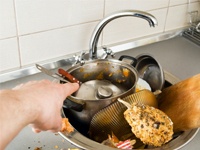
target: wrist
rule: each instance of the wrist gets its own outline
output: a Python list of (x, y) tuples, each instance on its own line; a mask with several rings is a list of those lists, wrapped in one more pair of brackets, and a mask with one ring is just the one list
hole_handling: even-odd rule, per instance
[[(1, 108), (5, 110), (3, 111), (6, 112), (5, 117), (9, 117), (12, 116), (12, 118), (22, 124), (21, 125), (21, 126), (25, 126), (33, 122), (37, 117), (37, 106), (34, 105), (30, 103), (30, 100), (28, 96), (25, 95), (27, 94), (22, 94), (20, 90), (3, 90), (0, 92), (1, 98)], [(12, 122), (11, 123), (12, 125)]]

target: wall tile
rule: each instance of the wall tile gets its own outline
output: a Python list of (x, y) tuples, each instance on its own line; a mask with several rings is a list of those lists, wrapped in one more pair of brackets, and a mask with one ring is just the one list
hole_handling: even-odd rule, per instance
[[(184, 5), (180, 5), (172, 7), (169, 8), (169, 10), (167, 18), (166, 27), (165, 31), (171, 30), (187, 26), (189, 25), (189, 20), (188, 9), (188, 5), (186, 4)], [(198, 2), (194, 2), (196, 3), (192, 3), (190, 8), (191, 10), (192, 11), (196, 11), (197, 9), (200, 13), (200, 3)]]
[(105, 27), (103, 37), (103, 44), (106, 45), (124, 41), (130, 40), (134, 38), (138, 38), (140, 37), (163, 32), (164, 30), (165, 19), (167, 11), (167, 8), (163, 8), (165, 9), (161, 9), (153, 11), (149, 11), (149, 13), (150, 13), (156, 17), (158, 21), (158, 26), (154, 27), (156, 28), (151, 27), (150, 29), (149, 25), (147, 21), (143, 19), (130, 17), (119, 18), (111, 22)]
[[(108, 24), (103, 31), (104, 34), (100, 36), (99, 46), (125, 42), (138, 38), (142, 38), (149, 35), (160, 33), (171, 30), (187, 26), (189, 21), (188, 11), (189, 11), (188, 0), (106, 0), (50, 0), (46, 1), (36, 0), (0, 0), (0, 72), (12, 69), (18, 69), (21, 62), (23, 66), (28, 65), (32, 65), (38, 62), (49, 60), (89, 49), (89, 42), (94, 28), (104, 16), (119, 10), (131, 9), (147, 11), (155, 16), (158, 20), (158, 25), (154, 28), (150, 28), (147, 22), (141, 19), (128, 17), (120, 18), (113, 21)], [(198, 10), (200, 19), (200, 0), (191, 0), (191, 11)], [(17, 33), (16, 25), (19, 28)], [(17, 39), (17, 38), (19, 38), (19, 44)], [(18, 50), (18, 43), (20, 49)], [(19, 57), (19, 51), (21, 55)]]
[(18, 26), (20, 35), (25, 34), (42, 31), (52, 29), (69, 26), (72, 25), (84, 23), (92, 21), (101, 19), (103, 16), (103, 8), (104, 0), (50, 0), (46, 1), (36, 0), (16, 0), (16, 9)]
[(17, 39), (15, 38), (8, 38), (10, 39), (0, 40), (0, 71), (4, 71), (9, 69), (18, 68), (20, 67), (19, 56), (17, 43)]
[(170, 0), (170, 6), (178, 5), (185, 4), (191, 2), (189, 3), (200, 1), (198, 0)]
[(106, 0), (105, 3), (105, 14), (106, 14), (116, 11), (126, 9), (133, 9), (145, 11), (153, 10), (162, 8), (167, 7), (168, 7), (169, 0), (150, 0), (152, 1), (148, 0)]
[(15, 17), (14, 13), (13, 0), (0, 0), (0, 39), (16, 36), (16, 32)]
[(64, 56), (68, 54), (71, 54), (85, 50), (89, 48), (89, 41), (93, 30), (97, 22), (93, 22), (95, 23), (91, 23), (74, 26), (60, 29), (53, 30), (45, 32), (23, 36), (20, 37), (21, 58), (22, 66), (27, 65), (42, 61), (48, 60), (59, 57)]

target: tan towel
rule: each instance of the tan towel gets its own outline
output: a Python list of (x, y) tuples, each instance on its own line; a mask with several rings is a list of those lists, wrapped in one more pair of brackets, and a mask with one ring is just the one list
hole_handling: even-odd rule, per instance
[(200, 127), (200, 74), (198, 74), (194, 76), (189, 78), (169, 87), (164, 89), (160, 95), (158, 97), (158, 104), (159, 102), (158, 108), (164, 112), (170, 117), (174, 124), (174, 132), (183, 131), (185, 131), (191, 129)]

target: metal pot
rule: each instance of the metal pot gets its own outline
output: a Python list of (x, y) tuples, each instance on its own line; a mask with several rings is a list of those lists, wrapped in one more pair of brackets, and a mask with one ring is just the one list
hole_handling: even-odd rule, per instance
[[(77, 98), (76, 93), (66, 98), (68, 99), (64, 101), (64, 107), (68, 109), (70, 116), (67, 117), (73, 117), (72, 122), (75, 120), (80, 122), (81, 126), (86, 126), (87, 128), (89, 124), (93, 115), (103, 108), (110, 104), (114, 101), (119, 97), (123, 98), (124, 97), (131, 94), (136, 91), (135, 90), (136, 84), (138, 79), (138, 75), (137, 71), (134, 67), (129, 64), (122, 61), (111, 59), (99, 59), (97, 60), (86, 61), (84, 65), (77, 65), (68, 69), (67, 72), (68, 72), (84, 84), (85, 83), (89, 81), (108, 81), (121, 90), (121, 94), (114, 94), (109, 97), (103, 97), (91, 99), (86, 99), (85, 100), (84, 95), (82, 97), (78, 97)], [(92, 92), (91, 89), (90, 90), (86, 90), (84, 94), (87, 95)]]

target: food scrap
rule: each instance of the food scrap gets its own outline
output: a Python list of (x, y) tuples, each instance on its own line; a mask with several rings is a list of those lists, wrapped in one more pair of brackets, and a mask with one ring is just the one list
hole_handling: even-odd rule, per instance
[(128, 77), (130, 72), (127, 68), (123, 68), (123, 75), (126, 77)]
[(126, 149), (132, 149), (134, 144), (136, 143), (136, 140), (131, 140), (129, 139), (124, 141), (120, 141), (112, 132), (112, 135), (108, 135), (108, 139), (102, 142), (102, 144), (115, 148)]
[(35, 147), (34, 150), (42, 150), (42, 147)]
[(124, 112), (124, 116), (126, 120), (132, 128), (131, 130), (135, 135), (138, 138), (145, 144), (149, 145), (156, 146), (156, 147), (161, 146), (166, 143), (172, 139), (173, 131), (173, 123), (169, 117), (163, 112), (160, 110), (150, 106), (142, 104), (137, 103), (133, 103), (132, 105), (120, 99), (117, 99), (129, 108)]
[(61, 132), (65, 132), (69, 133), (74, 132), (74, 128), (72, 126), (69, 122), (68, 118), (62, 118), (62, 125)]
[(124, 149), (133, 149), (133, 145), (137, 142), (134, 140), (127, 140), (123, 141), (120, 141), (120, 142), (116, 144), (117, 148)]
[(56, 149), (60, 148), (56, 145), (53, 147)]

